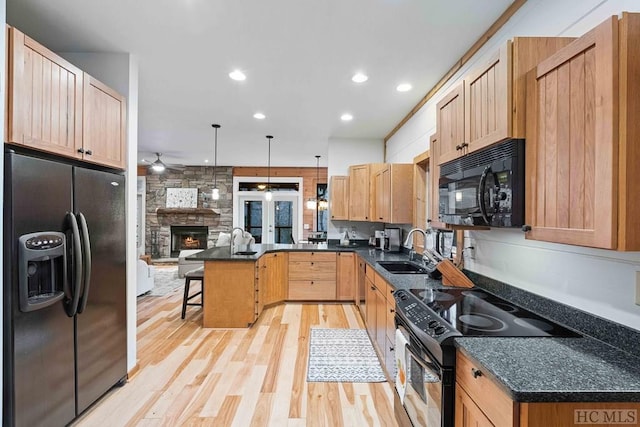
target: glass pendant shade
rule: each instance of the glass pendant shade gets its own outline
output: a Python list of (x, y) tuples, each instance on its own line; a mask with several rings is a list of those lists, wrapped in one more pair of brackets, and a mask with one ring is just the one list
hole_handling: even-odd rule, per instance
[(306, 208), (311, 210), (315, 210), (317, 208), (317, 204), (315, 199), (308, 199), (306, 202)]
[(220, 200), (220, 195), (219, 190), (217, 187), (217, 179), (216, 175), (217, 165), (217, 139), (218, 129), (222, 126), (218, 124), (211, 124), (215, 131), (214, 148), (214, 158), (213, 181), (213, 186), (212, 190), (211, 195), (212, 200)]

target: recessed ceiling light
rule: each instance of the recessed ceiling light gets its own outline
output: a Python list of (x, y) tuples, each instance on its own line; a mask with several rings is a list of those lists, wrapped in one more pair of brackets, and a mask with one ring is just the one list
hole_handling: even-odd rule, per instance
[(267, 117), (262, 113), (258, 112), (253, 115), (254, 118), (261, 120), (265, 119)]
[(204, 163), (208, 163), (209, 161), (210, 160), (206, 159), (205, 158)]
[(351, 114), (345, 113), (346, 114), (342, 114), (341, 119), (343, 121), (350, 121), (354, 118), (353, 117)]
[(412, 85), (407, 83), (402, 83), (397, 86), (396, 89), (399, 92), (406, 92), (411, 90), (412, 89)]
[(239, 81), (243, 81), (246, 79), (246, 75), (242, 72), (239, 70), (235, 70), (230, 73), (229, 72), (229, 77), (234, 80)]
[(362, 73), (357, 73), (352, 77), (352, 81), (356, 83), (362, 83), (367, 81), (368, 80), (368, 76)]

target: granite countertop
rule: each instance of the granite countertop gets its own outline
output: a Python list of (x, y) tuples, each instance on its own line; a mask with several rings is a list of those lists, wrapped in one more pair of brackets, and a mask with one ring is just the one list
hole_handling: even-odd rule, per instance
[(515, 401), (526, 402), (640, 402), (640, 359), (630, 354), (589, 337), (575, 338), (540, 338), (471, 337), (455, 339), (455, 344), (461, 351), (481, 365)]
[(257, 244), (251, 245), (251, 250), (257, 253), (250, 255), (231, 255), (229, 246), (211, 248), (187, 257), (186, 260), (215, 261), (255, 261), (266, 253), (282, 251), (318, 251), (335, 252), (340, 251), (355, 252), (362, 257), (381, 276), (397, 289), (422, 288), (434, 288), (442, 286), (441, 281), (432, 279), (425, 274), (392, 274), (378, 264), (377, 261), (405, 261), (409, 258), (407, 253), (391, 252), (386, 252), (361, 244), (345, 246), (331, 244)]
[[(634, 355), (589, 337), (578, 338), (549, 338), (463, 337), (454, 339), (456, 347), (480, 364), (514, 400), (522, 402), (562, 402), (577, 401), (598, 402), (640, 402), (640, 358)], [(255, 244), (251, 249), (257, 252), (252, 255), (230, 255), (228, 246), (208, 249), (186, 258), (190, 260), (222, 260), (255, 261), (265, 253), (281, 251), (353, 251), (362, 257), (373, 269), (396, 289), (427, 288), (443, 287), (441, 281), (429, 278), (427, 274), (392, 274), (379, 265), (377, 261), (408, 261), (408, 253), (384, 252), (362, 244), (345, 247), (335, 244), (297, 244), (293, 245), (279, 244)], [(585, 334), (589, 331), (578, 331)]]

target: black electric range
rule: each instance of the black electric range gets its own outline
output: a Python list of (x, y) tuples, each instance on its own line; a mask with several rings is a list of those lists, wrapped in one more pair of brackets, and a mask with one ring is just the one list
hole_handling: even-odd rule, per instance
[(577, 333), (479, 288), (449, 288), (399, 290), (395, 292), (396, 306), (396, 323), (404, 324), (413, 334), (415, 339), (431, 353), (440, 365), (452, 367), (455, 363), (455, 351), (453, 347), (453, 338), (462, 336), (471, 337), (487, 336), (498, 337), (565, 337), (580, 336)]

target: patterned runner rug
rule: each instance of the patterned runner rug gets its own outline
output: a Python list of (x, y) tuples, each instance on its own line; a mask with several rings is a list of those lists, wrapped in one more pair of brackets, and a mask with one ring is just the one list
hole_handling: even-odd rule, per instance
[(334, 329), (312, 328), (310, 335), (309, 359), (307, 377), (308, 382), (381, 382), (387, 381), (375, 351), (365, 329)]

